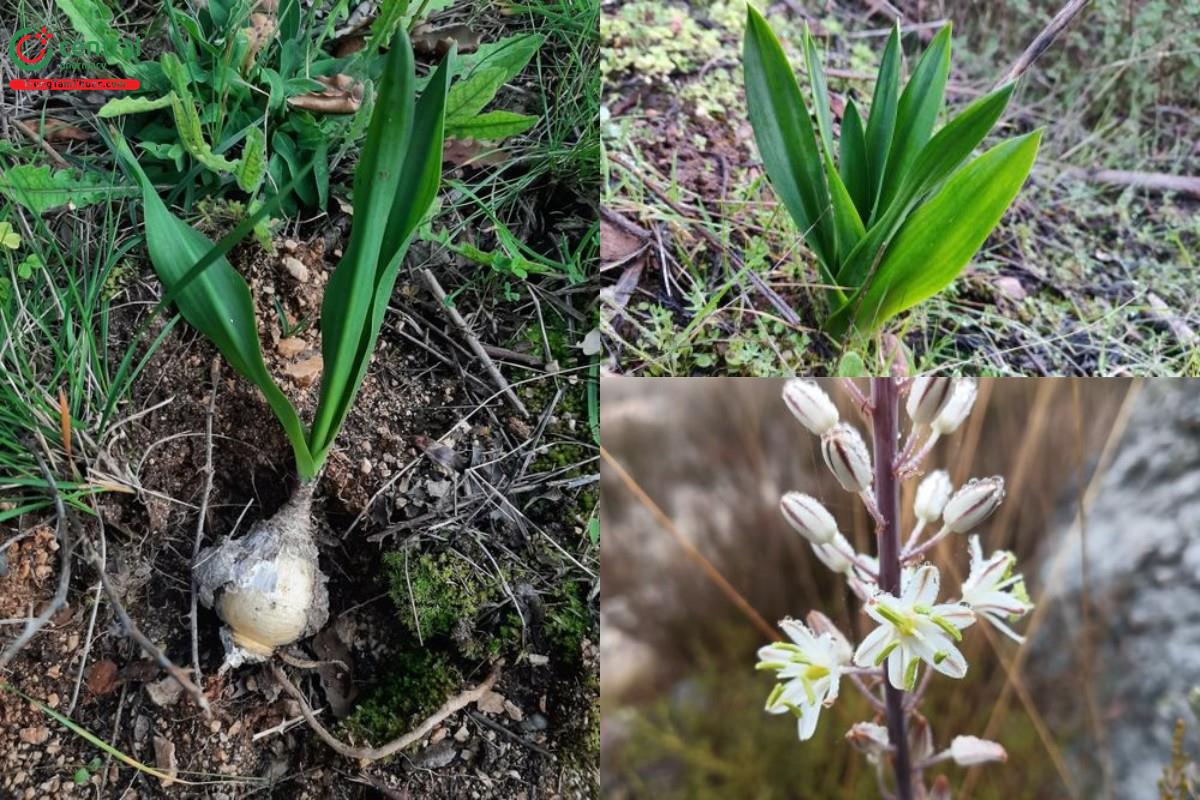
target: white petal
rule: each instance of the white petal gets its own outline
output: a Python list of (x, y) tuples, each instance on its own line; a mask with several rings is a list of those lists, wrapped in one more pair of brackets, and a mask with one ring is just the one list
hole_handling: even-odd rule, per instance
[(810, 739), (815, 731), (819, 718), (821, 705), (817, 705), (807, 705), (801, 707), (801, 716), (798, 722), (798, 731), (800, 740), (803, 741)]
[(803, 650), (806, 657), (811, 657), (810, 655), (817, 645), (817, 642), (811, 631), (802, 623), (793, 619), (786, 619), (780, 622), (780, 627), (793, 641), (797, 645)]
[(1024, 643), (1025, 637), (1017, 633), (995, 615), (985, 611), (981, 613), (985, 620), (1002, 633), (1019, 644)]
[(834, 671), (829, 678), (829, 685), (825, 693), (824, 705), (829, 706), (833, 704), (837, 699), (839, 695), (840, 671)]
[(952, 644), (947, 644), (947, 649), (941, 650), (946, 656), (939, 662), (929, 660), (930, 665), (939, 672), (949, 677), (958, 679), (964, 677), (967, 672), (967, 664), (961, 652)]
[(975, 615), (971, 608), (958, 603), (938, 604), (932, 608), (931, 613), (945, 620), (960, 630), (967, 628), (975, 622)]
[(916, 658), (912, 650), (905, 644), (901, 644), (891, 654), (888, 658), (888, 679), (892, 686), (903, 691), (909, 691), (912, 687), (906, 684), (906, 676)]
[(901, 601), (908, 604), (918, 606), (932, 606), (936, 601), (938, 596), (940, 579), (938, 569), (932, 565), (926, 565), (919, 568), (904, 588)]
[(894, 630), (889, 626), (883, 625), (875, 629), (861, 642), (854, 655), (854, 662), (857, 666), (870, 668), (876, 666), (876, 660), (893, 639)]

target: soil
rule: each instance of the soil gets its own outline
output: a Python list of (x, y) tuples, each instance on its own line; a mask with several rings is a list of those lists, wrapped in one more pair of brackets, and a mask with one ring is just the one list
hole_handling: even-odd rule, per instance
[[(418, 797), (584, 797), (595, 791), (595, 765), (579, 764), (575, 732), (593, 715), (598, 691), (599, 657), (586, 637), (578, 659), (528, 659), (544, 641), (537, 629), (527, 631), (526, 648), (506, 665), (495, 691), (504, 702), (454, 714), (421, 742), (390, 761), (360, 765), (338, 756), (308, 730), (296, 705), (261, 665), (216, 675), (223, 654), (215, 614), (202, 607), (198, 627), (201, 668), (213, 718), (208, 720), (171, 679), (123, 636), (106, 603), (90, 630), (96, 576), (78, 560), (70, 602), (16, 660), (4, 681), (66, 715), (130, 758), (165, 771), (174, 763), (180, 781), (171, 787), (86, 743), (16, 693), (0, 691), (0, 798), (85, 797), (242, 797), (283, 793), (299, 798)], [(524, 420), (488, 397), (494, 390), (459, 367), (453, 329), (427, 294), (403, 273), (393, 298), (410, 300), (401, 315), (389, 315), (370, 369), (318, 487), (315, 513), (322, 568), (330, 577), (331, 618), (318, 649), (310, 640), (290, 649), (301, 660), (335, 657), (351, 666), (349, 679), (331, 687), (310, 670), (287, 669), (325, 723), (343, 742), (364, 744), (338, 722), (386, 673), (398, 650), (408, 647), (387, 589), (381, 554), (401, 543), (415, 553), (455, 543), (477, 529), (493, 534), (501, 562), (537, 565), (549, 586), (562, 568), (519, 520), (486, 509), (469, 474), (475, 467), (503, 492), (502, 476), (525, 474), (527, 441), (544, 415), (547, 438), (586, 426), (547, 406), (538, 380), (520, 391), (533, 416)], [(181, 322), (172, 330), (135, 384), (130, 417), (110, 459), (130, 493), (99, 494), (109, 573), (136, 625), (182, 666), (190, 665), (189, 566), (204, 482), (213, 346)], [(332, 225), (309, 241), (280, 240), (273, 255), (251, 245), (235, 250), (230, 259), (252, 286), (267, 365), (304, 420), (311, 420), (319, 387), (319, 334), (311, 324), (340, 251), (341, 231)], [(206, 544), (278, 509), (295, 485), (290, 444), (257, 390), (217, 359), (217, 400), (212, 420), (213, 488), (208, 500)], [(22, 618), (51, 597), (59, 569), (52, 518), (8, 551), (8, 574), (0, 578), (0, 619)], [(579, 552), (580, 521), (544, 503), (527, 509), (527, 520), (569, 552)], [(486, 662), (460, 663), (464, 690), (487, 675)], [(136, 319), (114, 320), (119, 336), (129, 337)], [(431, 346), (419, 348), (398, 334), (396, 316), (410, 336)], [(95, 519), (78, 516), (90, 537), (101, 533)], [(433, 355), (449, 341), (452, 368)], [(460, 520), (460, 504), (481, 519)], [(82, 682), (77, 705), (70, 707), (76, 681)], [(410, 263), (431, 257), (415, 250)]]

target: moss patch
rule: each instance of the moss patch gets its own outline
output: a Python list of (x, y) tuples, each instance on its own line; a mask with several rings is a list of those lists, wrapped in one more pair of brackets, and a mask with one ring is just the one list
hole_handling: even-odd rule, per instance
[(445, 656), (428, 650), (414, 650), (400, 653), (393, 659), (394, 667), (382, 683), (370, 691), (344, 723), (345, 727), (356, 735), (374, 743), (389, 741), (402, 735), (438, 708), (452, 692), (458, 689), (462, 681), (460, 673)]

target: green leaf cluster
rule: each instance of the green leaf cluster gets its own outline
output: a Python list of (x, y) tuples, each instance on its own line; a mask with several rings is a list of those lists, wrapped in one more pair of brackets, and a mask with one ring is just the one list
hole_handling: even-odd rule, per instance
[[(247, 284), (211, 241), (170, 212), (126, 142), (117, 141), (118, 152), (137, 178), (143, 196), (147, 245), (152, 263), (184, 318), (213, 342), (233, 368), (260, 388), (291, 442), (301, 478), (310, 480), (318, 473), (364, 377), (402, 261), (415, 230), (429, 210), (440, 186), (444, 115), (453, 55), (446, 57), (417, 101), (412, 47), (402, 30), (386, 60), (380, 87), (380, 101), (376, 106), (356, 173), (354, 192), (356, 211), (349, 244), (326, 289), (321, 317), (324, 372), (313, 426), (306, 430), (295, 409), (266, 369), (260, 348), (254, 306)], [(254, 213), (241, 226), (255, 223)]]
[(542, 45), (544, 37), (538, 34), (523, 34), (505, 38), (483, 46), (475, 53), (463, 58), (463, 73), (451, 91), (447, 102), (446, 135), (454, 138), (493, 141), (503, 139), (526, 131), (538, 121), (537, 117), (504, 110), (484, 111), (503, 85), (521, 72)]
[(750, 6), (744, 43), (745, 86), (750, 119), (769, 180), (817, 259), (830, 310), (823, 327), (837, 337), (852, 328), (867, 332), (946, 287), (977, 252), (1023, 185), (1036, 156), (1041, 130), (1007, 139), (972, 159), (971, 154), (1001, 117), (1015, 86), (1003, 85), (978, 99), (934, 132), (943, 104), (950, 62), (950, 26), (944, 27), (931, 41), (903, 85), (899, 26), (892, 31), (883, 54), (868, 114), (848, 99), (836, 145), (825, 74), (815, 43), (806, 27), (803, 39), (804, 60), (812, 92), (812, 114), (781, 45), (763, 17)]

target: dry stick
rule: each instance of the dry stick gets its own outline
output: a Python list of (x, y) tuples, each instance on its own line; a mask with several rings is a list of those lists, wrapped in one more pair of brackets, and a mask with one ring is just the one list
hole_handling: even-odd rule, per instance
[(434, 275), (429, 269), (422, 269), (422, 275), (428, 287), (438, 301), (438, 305), (447, 315), (468, 341), (470, 348), (481, 361), (490, 377), (509, 402), (523, 415), (528, 416), (528, 411), (494, 363), (466, 322), (455, 307), (447, 303), (447, 295)]
[[(212, 430), (219, 375), (219, 360), (214, 357), (210, 369), (211, 392), (206, 417), (206, 453), (205, 482), (197, 522), (192, 554), (191, 565), (195, 564), (198, 558), (202, 542), (206, 515), (213, 484), (213, 443)], [(203, 678), (199, 661), (197, 583), (193, 571), (190, 581), (190, 625), (193, 671), (198, 686), (202, 686)]]
[(1138, 171), (1113, 170), (1101, 169), (1096, 170), (1073, 167), (1065, 167), (1062, 174), (1092, 182), (1121, 186), (1129, 186), (1148, 190), (1176, 192), (1200, 197), (1200, 176), (1190, 176)]
[(317, 735), (330, 747), (344, 757), (368, 761), (375, 761), (389, 757), (404, 749), (425, 736), (448, 717), (470, 704), (476, 702), (489, 692), (499, 679), (504, 661), (500, 659), (493, 667), (488, 677), (474, 688), (468, 689), (448, 700), (431, 716), (408, 733), (380, 747), (353, 747), (342, 742), (332, 735), (316, 718), (303, 694), (291, 681), (282, 668), (272, 662), (271, 667), (274, 676), (288, 693), (298, 702), (304, 718)]
[(1087, 4), (1090, 0), (1071, 0), (1057, 13), (1047, 25), (1034, 39), (1014, 63), (1007, 73), (993, 85), (998, 86), (1014, 81), (1024, 73), (1032, 64), (1052, 43), (1071, 21)]
[[(877, 528), (880, 588), (896, 596), (901, 594), (899, 485), (894, 464), (898, 437), (899, 394), (895, 378), (873, 378), (871, 394), (874, 453), (874, 479), (876, 503), (881, 516)], [(885, 680), (886, 715), (889, 740), (895, 749), (893, 764), (896, 778), (897, 800), (913, 800), (912, 770), (909, 753), (904, 706), (904, 692)]]
[(70, 582), (74, 541), (67, 520), (65, 509), (54, 479), (41, 455), (37, 450), (31, 449), (53, 500), (56, 514), (56, 534), (60, 547), (61, 566), (58, 585), (52, 600), (38, 616), (28, 620), (22, 633), (0, 655), (0, 671), (4, 668), (65, 604)]
[(750, 620), (767, 637), (768, 641), (776, 641), (780, 638), (777, 633), (766, 621), (717, 569), (678, 529), (673, 522), (646, 493), (622, 465), (601, 445), (600, 452), (603, 459), (617, 474), (626, 487), (645, 508), (649, 510), (661, 527), (669, 533), (684, 550), (686, 555), (698, 564), (707, 576)]
[(71, 165), (34, 129), (22, 120), (14, 120), (15, 126), (25, 135), (45, 151), (57, 167), (65, 169), (70, 168)]

